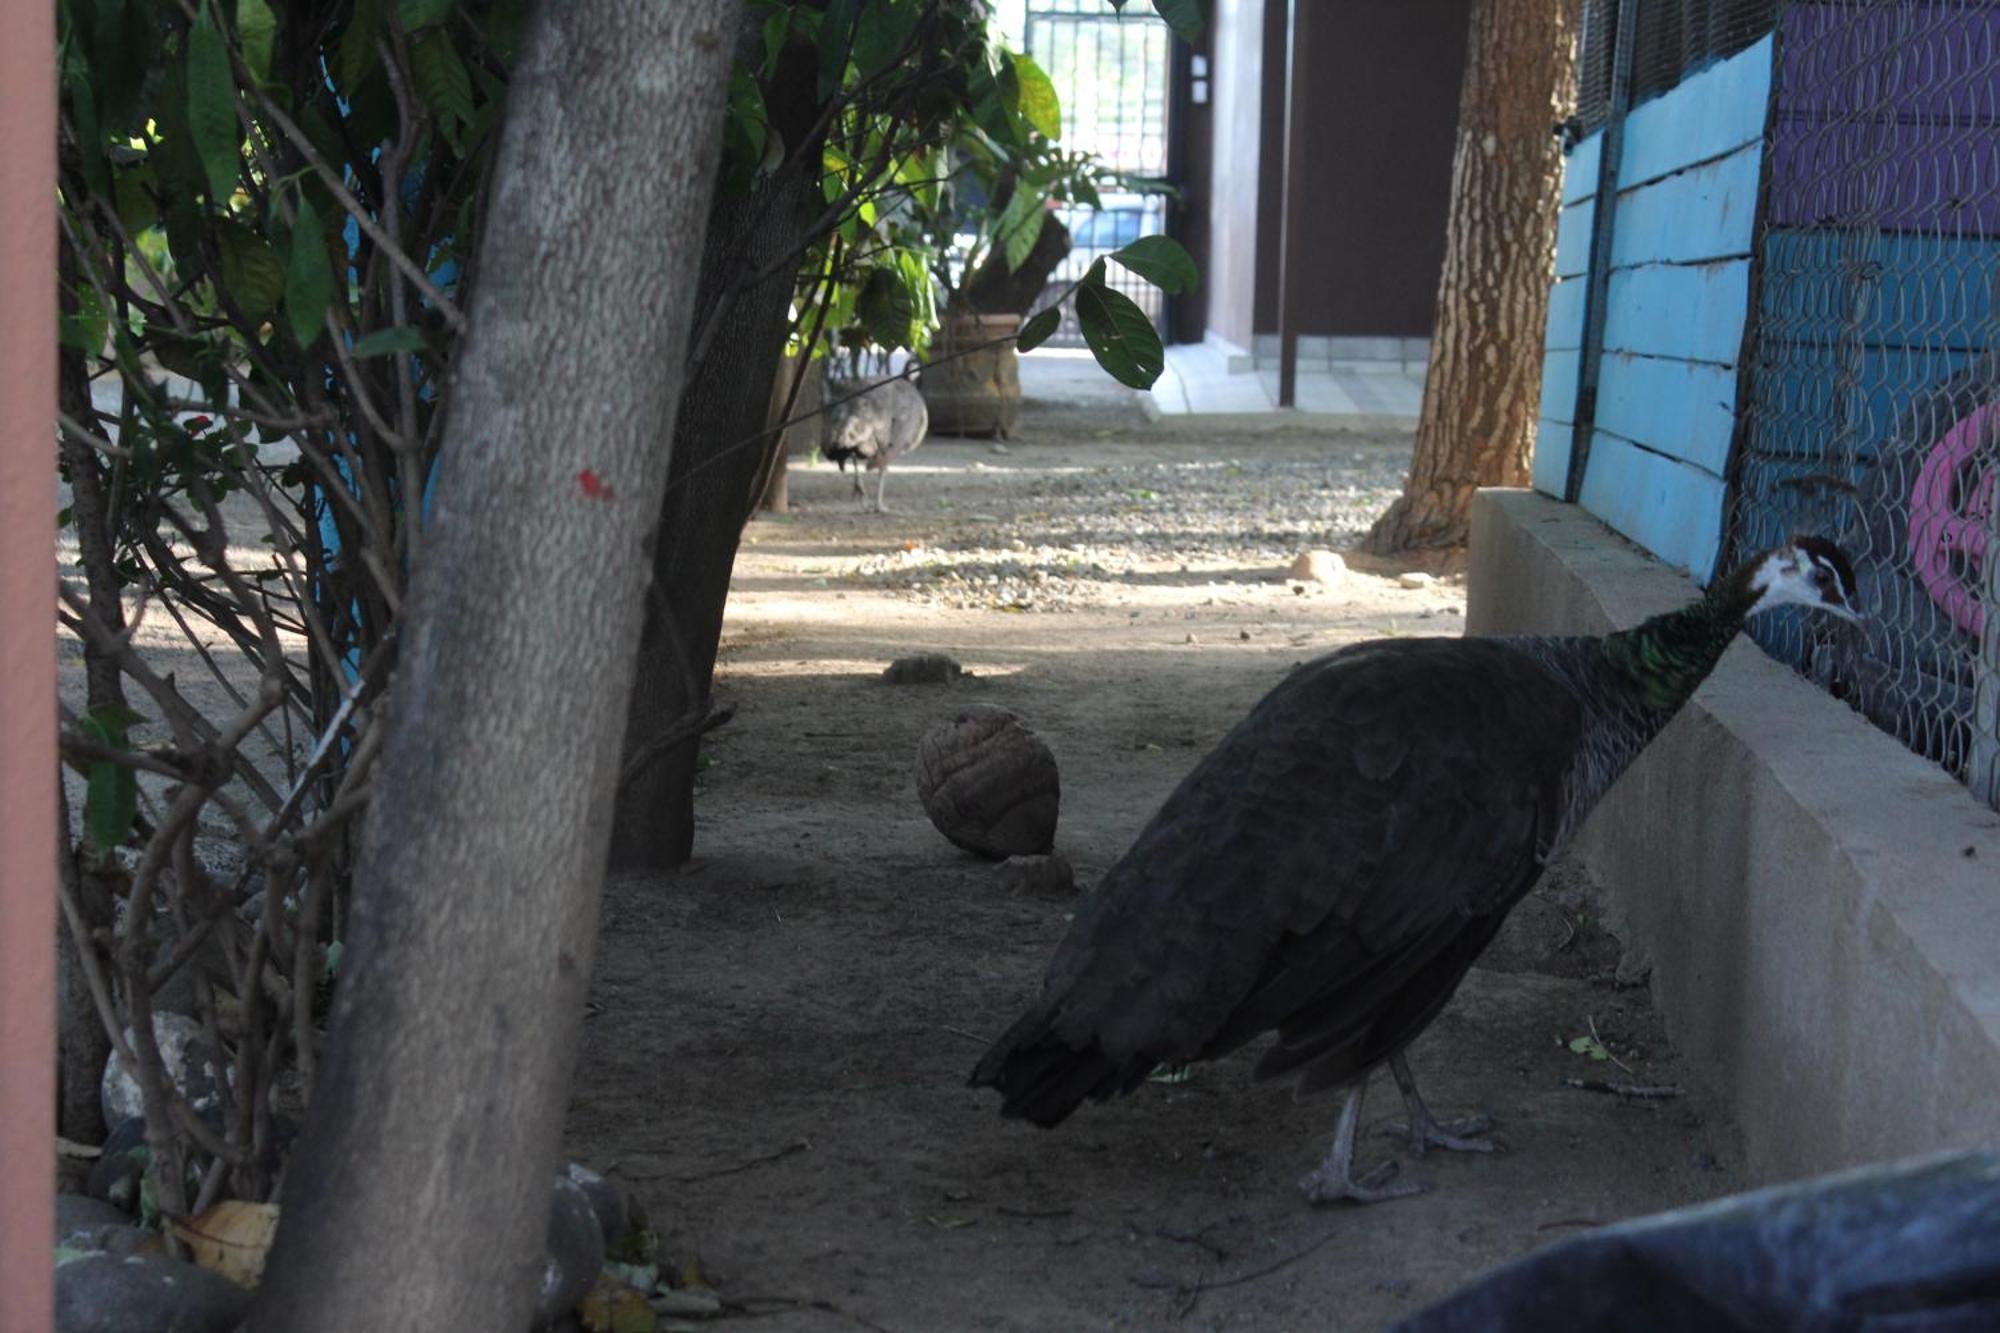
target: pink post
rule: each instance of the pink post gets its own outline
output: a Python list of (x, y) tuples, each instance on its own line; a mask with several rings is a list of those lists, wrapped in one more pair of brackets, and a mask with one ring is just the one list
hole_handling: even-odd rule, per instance
[(0, 446), (0, 1286), (8, 1331), (46, 1329), (52, 1322), (55, 1017), (55, 670), (54, 633), (56, 297), (55, 147), (56, 113), (54, 5), (46, 0), (19, 0), (0, 9), (0, 253)]

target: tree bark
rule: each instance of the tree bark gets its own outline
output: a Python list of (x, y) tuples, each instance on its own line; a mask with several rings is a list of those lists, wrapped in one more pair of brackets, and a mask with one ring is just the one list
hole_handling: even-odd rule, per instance
[(538, 1284), (561, 1126), (583, 1019), (621, 732), (642, 614), (647, 542), (660, 513), (691, 318), (697, 249), (720, 159), (720, 129), (740, 7), (737, 0), (605, 0), (589, 5), (535, 4), (523, 55), (512, 78), (491, 207), (455, 383), (425, 557), (413, 578), (378, 790), (364, 833), (330, 1048), (283, 1193), (283, 1221), (249, 1327), (290, 1332), (525, 1328)]
[[(102, 1111), (101, 1078), (111, 1051), (111, 1041), (96, 1010), (77, 950), (91, 945), (74, 938), (65, 920), (58, 925), (58, 1125), (60, 1133), (76, 1142), (100, 1143), (107, 1130)], [(92, 447), (62, 432), (60, 450), (70, 489), (72, 526), (76, 534), (90, 609), (100, 624), (123, 630), (122, 581), (116, 569), (115, 519), (110, 510), (106, 471)], [(65, 826), (57, 853), (71, 863), (60, 868), (71, 879), (82, 915), (91, 926), (110, 924), (115, 899), (105, 872), (116, 869), (89, 851), (74, 845)], [(118, 659), (87, 636), (83, 640), (87, 707), (92, 711), (128, 706)], [(92, 411), (87, 360), (82, 349), (65, 345), (58, 351), (58, 387), (61, 410), (75, 420), (90, 424)], [(59, 281), (63, 313), (75, 314), (76, 261), (68, 242), (59, 243)]]
[(1482, 486), (1518, 486), (1527, 483), (1540, 395), (1542, 349), (1560, 198), (1561, 152), (1553, 130), (1574, 100), (1575, 0), (1474, 0), (1448, 216), (1447, 246), (1436, 305), (1431, 352), (1412, 464), (1403, 493), (1365, 538), (1368, 549), (1380, 553), (1461, 547), (1467, 541), (1472, 494)]
[[(806, 145), (747, 196), (717, 196), (707, 228), (698, 308), (725, 312), (700, 364), (692, 367), (674, 427), (677, 444), (660, 526), (625, 743), (627, 775), (619, 792), (611, 850), (613, 868), (666, 870), (687, 862), (694, 837), (693, 790), (701, 738), (693, 723), (707, 711), (733, 561), (768, 451), (764, 441), (776, 373), (783, 356), (798, 265), (776, 263), (800, 247), (822, 211), (820, 152), (806, 142), (818, 113), (812, 70), (780, 68), (766, 107), (784, 143)], [(814, 59), (811, 46), (800, 43), (787, 52), (786, 61)], [(746, 276), (777, 264), (770, 277), (746, 287)]]

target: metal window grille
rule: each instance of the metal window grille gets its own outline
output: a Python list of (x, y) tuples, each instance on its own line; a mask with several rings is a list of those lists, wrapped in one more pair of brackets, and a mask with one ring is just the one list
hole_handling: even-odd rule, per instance
[[(1072, 251), (1055, 273), (1036, 308), (1046, 304), (1084, 274), (1097, 259), (1144, 235), (1162, 234), (1167, 228), (1170, 118), (1173, 38), (1168, 28), (1146, 6), (1128, 5), (1123, 12), (1111, 10), (1101, 0), (1029, 0), (1026, 10), (1026, 47), (1049, 75), (1064, 108), (1065, 147), (1094, 153), (1112, 168), (1134, 179), (1130, 188), (1103, 191), (1103, 209), (1066, 205), (1059, 214), (1072, 236)], [(1137, 302), (1159, 328), (1164, 328), (1165, 306), (1161, 293), (1115, 263), (1107, 266), (1109, 284)], [(1073, 311), (1066, 306), (1062, 325), (1050, 341), (1054, 345), (1083, 346)]]
[(1864, 637), (1797, 616), (1765, 617), (1755, 632), (1763, 645), (2000, 806), (2000, 306), (2000, 3), (1993, 0), (1824, 1), (1785, 4), (1779, 17), (1773, 110), (1744, 403), (1733, 465), (1727, 562), (1802, 530), (1836, 534), (1857, 561), (1870, 628)]

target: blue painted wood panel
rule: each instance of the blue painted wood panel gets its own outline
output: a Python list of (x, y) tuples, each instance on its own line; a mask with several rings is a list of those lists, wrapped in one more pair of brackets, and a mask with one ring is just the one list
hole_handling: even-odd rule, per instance
[(1558, 422), (1573, 421), (1580, 367), (1581, 351), (1576, 349), (1555, 349), (1544, 352), (1539, 415), (1545, 419)]
[(1781, 456), (1789, 451), (1817, 458), (1829, 437), (1838, 437), (1861, 456), (1871, 456), (1877, 445), (1892, 432), (1913, 403), (1972, 363), (1973, 354), (1942, 348), (1843, 346), (1829, 343), (1797, 344), (1768, 339), (1760, 347), (1753, 388), (1760, 423), (1758, 451)]
[(1535, 489), (1559, 499), (1563, 498), (1573, 442), (1573, 428), (1569, 423), (1540, 420), (1538, 424), (1532, 466), (1532, 484)]
[(1584, 329), (1584, 314), (1587, 280), (1579, 277), (1558, 282), (1551, 288), (1545, 342), (1546, 350), (1574, 349), (1581, 347)]
[(1726, 465), (1734, 429), (1738, 376), (1733, 368), (1608, 352), (1601, 363), (1595, 426), (1721, 477)]
[(1799, 341), (1834, 341), (1844, 336), (1878, 346), (1934, 346), (1965, 350), (1985, 349), (1996, 330), (1995, 284), (2000, 281), (2000, 241), (1897, 234), (1846, 234), (1773, 228), (1766, 233), (1759, 316), (1763, 333)]
[(1600, 129), (1576, 145), (1566, 156), (1562, 188), (1562, 202), (1567, 205), (1593, 198), (1597, 191), (1604, 133)]
[(1595, 210), (1594, 199), (1566, 206), (1559, 212), (1554, 273), (1559, 278), (1579, 276), (1587, 273)]
[(1687, 263), (1720, 258), (1746, 257), (1751, 254), (1762, 159), (1762, 144), (1751, 144), (1724, 157), (1619, 193), (1611, 260), (1614, 268), (1653, 262)]
[(1707, 580), (1719, 549), (1726, 489), (1719, 478), (1684, 463), (1649, 451), (1601, 430), (1594, 437), (1580, 499), (1585, 508), (1668, 563), (1701, 580)]
[(1619, 187), (1635, 186), (1762, 140), (1768, 116), (1772, 69), (1773, 40), (1770, 36), (1686, 80), (1670, 92), (1634, 108), (1626, 120), (1624, 148), (1619, 171)]
[(1731, 260), (1701, 265), (1651, 265), (1614, 271), (1608, 278), (1604, 349), (1726, 365), (1739, 359), (1748, 301), (1749, 261)]

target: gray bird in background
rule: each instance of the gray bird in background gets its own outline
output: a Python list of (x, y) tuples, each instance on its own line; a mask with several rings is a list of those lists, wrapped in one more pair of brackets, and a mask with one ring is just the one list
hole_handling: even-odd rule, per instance
[(920, 392), (905, 379), (827, 381), (827, 399), (832, 405), (824, 413), (821, 452), (845, 472), (850, 461), (855, 464), (854, 492), (866, 500), (861, 474), (863, 466), (879, 474), (874, 510), (887, 513), (883, 498), (888, 467), (893, 460), (916, 449), (923, 442), (929, 427), (929, 414)]

